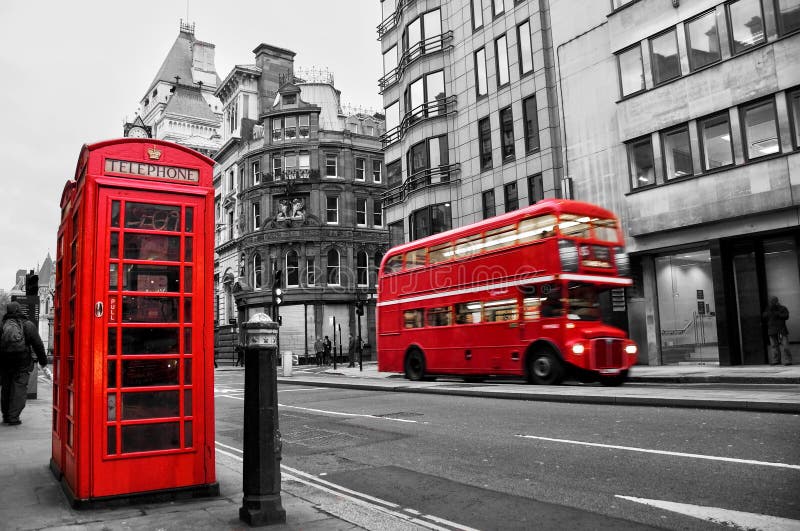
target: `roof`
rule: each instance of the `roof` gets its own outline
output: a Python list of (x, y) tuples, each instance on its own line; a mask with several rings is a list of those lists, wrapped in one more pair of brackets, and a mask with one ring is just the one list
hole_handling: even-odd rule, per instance
[(175, 86), (175, 90), (166, 105), (163, 115), (170, 114), (182, 116), (187, 116), (201, 120), (205, 120), (217, 124), (221, 121), (218, 115), (210, 108), (208, 103), (203, 97), (199, 88), (191, 87), (181, 84)]
[(192, 45), (195, 41), (194, 35), (185, 31), (180, 31), (179, 35), (167, 55), (156, 76), (149, 86), (148, 90), (161, 81), (171, 83), (175, 83), (175, 76), (179, 76), (185, 82), (191, 83), (193, 81), (192, 70), (193, 56), (192, 49)]

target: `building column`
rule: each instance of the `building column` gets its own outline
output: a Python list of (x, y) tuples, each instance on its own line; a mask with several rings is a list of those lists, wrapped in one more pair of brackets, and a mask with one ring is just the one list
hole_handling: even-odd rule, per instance
[(646, 255), (641, 257), (644, 298), (645, 326), (647, 342), (646, 346), (648, 358), (648, 365), (662, 365), (662, 356), (660, 336), (660, 319), (658, 303), (657, 281), (654, 257), (651, 255)]

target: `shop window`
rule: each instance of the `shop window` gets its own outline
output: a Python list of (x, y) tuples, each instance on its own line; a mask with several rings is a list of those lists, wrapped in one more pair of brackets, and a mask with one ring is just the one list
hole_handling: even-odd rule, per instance
[(519, 207), (518, 194), (516, 181), (505, 185), (504, 188), (504, 192), (505, 206), (506, 212), (510, 212), (518, 209)]
[(526, 153), (530, 153), (538, 150), (540, 146), (539, 141), (539, 130), (536, 97), (531, 96), (523, 100), (524, 128)]
[(340, 285), (340, 257), (339, 252), (335, 249), (330, 249), (327, 254), (327, 285)]
[(776, 113), (774, 100), (770, 100), (741, 107), (741, 121), (744, 133), (745, 151), (746, 158), (749, 160), (781, 152), (780, 147)]
[(763, 42), (766, 40), (764, 29), (761, 0), (738, 0), (727, 4), (730, 42), (733, 54), (737, 54)]
[(800, 29), (800, 1), (796, 0), (776, 0), (775, 5), (778, 22), (778, 27), (780, 35), (786, 35), (794, 32)]
[(495, 203), (494, 190), (489, 190), (482, 193), (482, 203), (483, 219), (487, 219), (496, 215)]
[(482, 119), (478, 122), (480, 165), (482, 171), (492, 168), (492, 157), (491, 132), (490, 119), (487, 117)]
[(688, 176), (693, 174), (693, 167), (691, 147), (688, 126), (684, 125), (679, 127), (662, 133), (664, 159), (665, 165), (665, 179), (678, 178)]
[(716, 12), (713, 10), (701, 15), (685, 24), (689, 59), (690, 70), (694, 71), (713, 63), (718, 62), (721, 58), (719, 38), (716, 16)]
[(517, 26), (517, 34), (520, 74), (522, 76), (532, 71), (533, 69), (533, 61), (530, 23), (527, 21)]
[(629, 168), (632, 181), (632, 188), (635, 189), (655, 184), (654, 160), (652, 146), (650, 136), (631, 142), (627, 146), (628, 150)]
[(620, 52), (617, 56), (621, 87), (621, 95), (624, 97), (642, 91), (645, 87), (641, 51), (641, 47), (638, 43), (625, 51)]
[(356, 256), (356, 281), (359, 286), (368, 286), (368, 258), (367, 253), (363, 251), (359, 251)]
[(675, 28), (650, 39), (651, 64), (654, 84), (658, 85), (675, 78), (681, 76), (680, 61), (678, 52), (677, 35)]
[(503, 162), (514, 160), (515, 156), (514, 145), (513, 116), (511, 106), (500, 110), (501, 142), (501, 150)]
[(508, 53), (506, 36), (504, 35), (495, 40), (495, 51), (497, 74), (497, 81), (498, 87), (505, 85), (509, 83), (509, 72)]
[(703, 169), (707, 171), (733, 164), (733, 153), (731, 139), (731, 134), (729, 117), (727, 111), (723, 114), (703, 119), (698, 121), (703, 159)]
[(476, 94), (479, 98), (488, 94), (488, 87), (485, 48), (482, 48), (475, 52), (474, 56), (476, 81)]

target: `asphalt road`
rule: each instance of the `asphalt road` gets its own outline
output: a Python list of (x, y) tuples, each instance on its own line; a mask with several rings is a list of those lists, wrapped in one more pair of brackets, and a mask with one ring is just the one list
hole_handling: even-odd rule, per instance
[[(720, 529), (714, 522), (728, 522), (740, 528), (800, 529), (800, 415), (538, 402), (279, 385), (279, 404), (284, 466), (325, 483), (323, 488), (348, 489), (365, 499), (395, 504), (407, 513), (419, 513), (444, 528), (507, 529), (642, 529), (650, 527), (669, 529)], [(228, 446), (242, 448), (243, 372), (217, 373), (216, 408), (218, 441)]]

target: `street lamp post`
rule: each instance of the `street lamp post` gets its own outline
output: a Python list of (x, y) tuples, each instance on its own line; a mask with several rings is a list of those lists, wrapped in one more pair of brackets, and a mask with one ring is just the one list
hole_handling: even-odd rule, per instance
[(362, 346), (361, 323), (361, 317), (364, 313), (364, 303), (361, 299), (359, 291), (356, 294), (357, 299), (356, 300), (357, 329), (357, 338), (356, 347), (359, 359), (359, 367), (360, 371), (363, 371), (363, 351)]
[(239, 519), (252, 526), (261, 526), (286, 522), (286, 514), (281, 502), (281, 482), (280, 465), (282, 445), (278, 422), (277, 374), (278, 325), (263, 313), (258, 313), (241, 326), (245, 329), (245, 374), (243, 464), (243, 504), (239, 511)]

